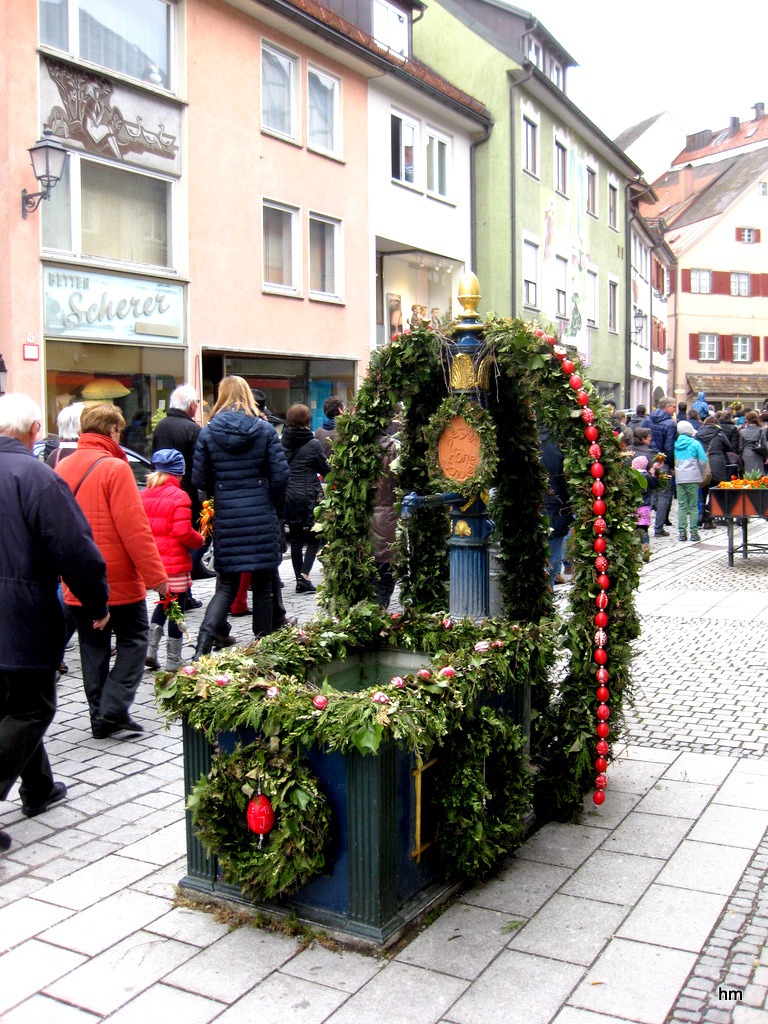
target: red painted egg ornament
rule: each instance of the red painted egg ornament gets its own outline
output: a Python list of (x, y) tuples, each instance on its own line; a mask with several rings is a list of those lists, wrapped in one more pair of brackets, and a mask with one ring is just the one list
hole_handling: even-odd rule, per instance
[(564, 358), (562, 364), (562, 368), (564, 373), (568, 375), (574, 374), (575, 367), (574, 363), (569, 359)]
[(607, 527), (606, 521), (601, 517), (599, 517), (594, 520), (593, 528), (595, 533), (601, 536), (605, 531)]
[(590, 472), (593, 478), (600, 479), (604, 474), (604, 468), (600, 462), (594, 462), (590, 468)]
[(598, 757), (595, 761), (595, 769), (600, 773), (604, 772), (607, 768), (607, 760), (603, 757)]
[(609, 600), (608, 595), (604, 593), (601, 593), (596, 596), (596, 606), (601, 610), (606, 610), (609, 604)]
[(605, 757), (609, 750), (609, 746), (605, 740), (602, 739), (597, 741), (596, 747), (596, 751), (598, 755)]
[(260, 793), (249, 801), (246, 813), (246, 819), (248, 827), (251, 831), (259, 835), (259, 848), (261, 848), (263, 836), (271, 831), (274, 825), (275, 816), (272, 804), (266, 796)]
[(599, 806), (603, 804), (605, 800), (605, 794), (602, 790), (598, 790), (593, 793), (593, 801), (595, 805)]
[(592, 442), (597, 442), (599, 435), (599, 431), (595, 426), (591, 425), (585, 429), (585, 437), (587, 441)]
[(569, 385), (573, 390), (578, 391), (582, 386), (583, 380), (578, 374), (572, 373), (569, 379)]
[(600, 739), (607, 739), (610, 732), (610, 729), (607, 722), (600, 721), (596, 728), (596, 733)]
[(328, 699), (325, 695), (321, 694), (316, 694), (313, 699), (313, 704), (316, 709), (321, 710), (325, 709), (328, 703)]
[(605, 538), (599, 535), (595, 540), (593, 546), (594, 551), (601, 554), (605, 552), (607, 547), (607, 543)]
[(598, 612), (595, 616), (595, 625), (599, 628), (603, 629), (607, 626), (608, 622), (608, 618), (605, 612)]
[(555, 344), (555, 340), (554, 336), (548, 335), (546, 335), (546, 342), (552, 346), (556, 345)]
[(608, 566), (608, 561), (605, 555), (601, 554), (596, 557), (595, 562), (595, 568), (598, 573), (603, 573), (607, 570)]
[(584, 408), (582, 411), (581, 416), (583, 422), (589, 424), (593, 423), (594, 417), (594, 411), (588, 408)]
[(610, 581), (609, 577), (605, 574), (600, 574), (597, 579), (597, 585), (603, 590), (609, 589), (610, 585)]
[(533, 331), (535, 337), (540, 338), (544, 337), (545, 333), (544, 331), (539, 328), (538, 328)]
[(606, 647), (608, 640), (607, 632), (601, 628), (597, 630), (594, 636), (594, 645), (598, 647)]
[(595, 479), (591, 485), (591, 489), (593, 497), (598, 498), (602, 498), (605, 492), (605, 484), (599, 479)]
[(601, 498), (597, 498), (593, 503), (593, 513), (597, 516), (603, 516), (606, 511), (606, 504)]
[(588, 453), (590, 457), (597, 460), (601, 457), (602, 453), (602, 449), (600, 445), (596, 443), (593, 443), (589, 445)]
[(579, 390), (577, 393), (577, 403), (581, 406), (586, 408), (589, 404), (590, 399), (587, 392), (583, 390)]
[(561, 345), (555, 344), (553, 347), (553, 352), (558, 360), (564, 360), (567, 354), (567, 349)]
[(596, 698), (600, 703), (604, 703), (608, 701), (609, 697), (609, 693), (608, 689), (604, 686), (599, 686), (596, 691)]
[(596, 671), (596, 681), (603, 687), (609, 680), (609, 674), (607, 670), (603, 667), (602, 667)]
[(606, 650), (601, 647), (595, 650), (593, 656), (595, 662), (600, 665), (604, 665), (607, 663), (608, 657)]
[(601, 774), (597, 777), (595, 781), (595, 785), (598, 790), (604, 790), (607, 785), (607, 780), (606, 776)]
[(600, 722), (606, 722), (610, 717), (610, 709), (606, 704), (602, 704), (597, 707), (596, 715)]

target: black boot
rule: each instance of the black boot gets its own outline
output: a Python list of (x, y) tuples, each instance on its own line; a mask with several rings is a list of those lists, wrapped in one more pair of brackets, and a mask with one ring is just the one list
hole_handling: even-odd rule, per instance
[(202, 627), (198, 636), (195, 652), (193, 657), (193, 661), (197, 661), (201, 656), (209, 654), (212, 649), (214, 641), (214, 635)]

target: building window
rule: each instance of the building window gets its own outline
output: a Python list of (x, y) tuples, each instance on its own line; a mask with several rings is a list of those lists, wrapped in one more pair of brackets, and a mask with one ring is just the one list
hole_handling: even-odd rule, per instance
[(543, 70), (543, 52), (541, 44), (534, 38), (530, 36), (528, 47), (528, 58), (535, 66), (541, 70)]
[(752, 348), (752, 341), (751, 336), (733, 335), (733, 362), (751, 362)]
[(587, 213), (597, 216), (597, 173), (592, 169), (587, 167), (586, 178), (586, 203)]
[(130, 4), (120, 0), (39, 0), (40, 43), (63, 51), (81, 59), (149, 84), (166, 89), (171, 87), (171, 58), (174, 27), (174, 4), (161, 0), (134, 0)]
[(610, 332), (618, 332), (618, 283), (613, 281), (609, 281), (608, 286), (608, 328)]
[(523, 162), (524, 169), (535, 175), (538, 175), (537, 148), (537, 125), (527, 118), (523, 118), (524, 137), (523, 142)]
[(714, 333), (699, 333), (699, 361), (716, 361), (718, 358), (718, 335)]
[(563, 88), (563, 66), (553, 59), (552, 58), (550, 69), (550, 79), (556, 87), (562, 90)]
[(341, 120), (339, 114), (340, 83), (338, 79), (316, 69), (309, 68), (307, 74), (307, 97), (308, 111), (307, 143), (310, 148), (332, 155), (337, 155), (340, 151), (339, 137)]
[(753, 244), (759, 240), (759, 230), (751, 227), (746, 227), (744, 228), (737, 229), (737, 241), (749, 244)]
[(741, 296), (746, 297), (750, 296), (751, 292), (750, 286), (751, 282), (750, 274), (746, 273), (731, 272), (730, 277), (730, 294), (733, 296)]
[(568, 262), (564, 257), (555, 256), (555, 282), (556, 304), (556, 313), (558, 317), (567, 317), (567, 278)]
[(447, 198), (448, 192), (448, 182), (447, 178), (448, 170), (449, 141), (428, 130), (427, 135), (427, 192)]
[(712, 283), (710, 270), (696, 269), (691, 269), (691, 293), (710, 294)]
[(586, 309), (588, 326), (596, 327), (598, 322), (599, 299), (598, 284), (598, 275), (596, 271), (588, 269), (586, 275)]
[(609, 184), (608, 189), (608, 218), (609, 226), (614, 229), (618, 229), (618, 191), (617, 187)]
[(299, 288), (297, 229), (298, 217), (298, 209), (291, 207), (265, 201), (263, 207), (263, 284), (265, 289), (290, 294), (298, 294)]
[(336, 220), (317, 214), (309, 214), (309, 248), (310, 295), (317, 298), (338, 299), (340, 295), (339, 250), (340, 223)]
[(167, 179), (81, 158), (72, 153), (64, 176), (43, 208), (42, 239), (44, 249), (87, 257), (168, 268), (173, 266), (171, 227), (172, 183)]
[(291, 139), (296, 139), (296, 90), (295, 86), (296, 70), (296, 60), (288, 55), (267, 45), (262, 45), (262, 99), (261, 103), (262, 119), (262, 128)]
[(404, 12), (383, 0), (374, 0), (373, 7), (373, 34), (376, 41), (396, 53), (404, 57), (408, 55), (408, 17)]
[(563, 195), (567, 195), (567, 150), (560, 142), (555, 142), (555, 185), (556, 191)]
[(759, 196), (768, 196), (768, 182), (759, 182)]
[(414, 158), (417, 129), (417, 125), (393, 113), (391, 117), (391, 144), (392, 178), (405, 183), (414, 184), (415, 178)]
[(539, 246), (524, 239), (523, 244), (523, 266), (524, 292), (523, 299), (526, 306), (538, 309), (538, 260)]

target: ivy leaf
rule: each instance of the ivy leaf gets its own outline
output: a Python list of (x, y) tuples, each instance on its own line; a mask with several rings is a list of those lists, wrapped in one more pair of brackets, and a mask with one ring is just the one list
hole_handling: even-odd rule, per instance
[(351, 737), (351, 741), (361, 754), (364, 755), (368, 752), (372, 753), (376, 753), (380, 744), (382, 735), (383, 727), (380, 723), (372, 725), (364, 725), (354, 732)]

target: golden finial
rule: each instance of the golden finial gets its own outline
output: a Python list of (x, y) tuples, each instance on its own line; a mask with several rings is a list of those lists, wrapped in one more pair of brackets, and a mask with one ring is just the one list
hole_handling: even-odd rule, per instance
[(469, 272), (462, 275), (458, 284), (458, 299), (464, 310), (457, 318), (459, 322), (478, 319), (477, 311), (481, 297), (480, 287), (478, 279), (474, 273)]

